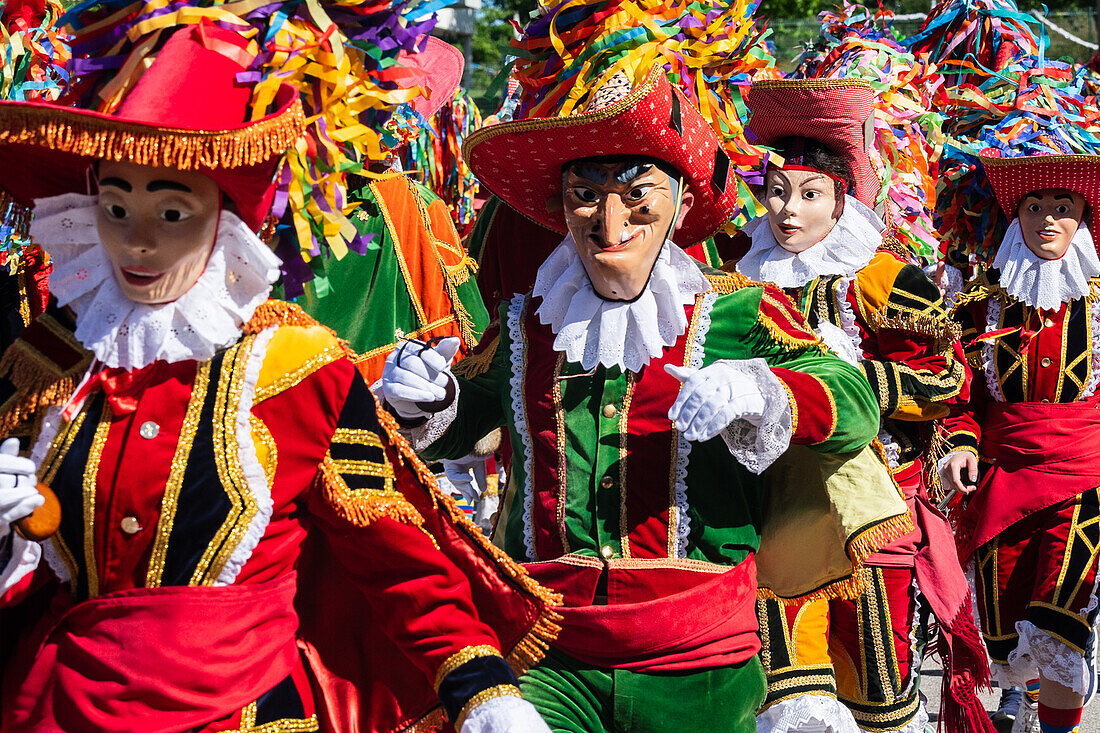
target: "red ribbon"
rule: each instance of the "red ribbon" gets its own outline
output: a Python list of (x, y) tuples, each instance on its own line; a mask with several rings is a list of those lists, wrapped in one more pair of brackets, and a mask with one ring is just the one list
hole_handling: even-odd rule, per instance
[(136, 370), (127, 370), (120, 368), (104, 368), (87, 379), (74, 394), (62, 415), (67, 422), (72, 420), (88, 398), (101, 389), (106, 395), (107, 402), (114, 416), (120, 417), (136, 411), (138, 404), (137, 395), (149, 379), (158, 362)]

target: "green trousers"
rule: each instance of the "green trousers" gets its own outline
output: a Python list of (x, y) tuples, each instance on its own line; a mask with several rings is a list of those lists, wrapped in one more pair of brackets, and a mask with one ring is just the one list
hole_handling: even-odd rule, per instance
[(665, 733), (673, 731), (695, 730), (710, 733), (756, 733), (755, 713), (765, 699), (766, 684), (762, 666), (757, 656), (740, 665), (687, 673), (642, 673), (591, 666), (574, 659), (552, 648), (544, 660), (519, 678), (523, 697), (535, 706), (554, 733)]

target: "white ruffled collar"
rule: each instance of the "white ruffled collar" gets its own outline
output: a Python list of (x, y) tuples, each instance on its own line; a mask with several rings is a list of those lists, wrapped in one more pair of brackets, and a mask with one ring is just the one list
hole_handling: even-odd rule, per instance
[(1057, 260), (1049, 260), (1039, 257), (1026, 246), (1018, 218), (1012, 221), (992, 265), (1000, 271), (1000, 285), (1007, 294), (1031, 307), (1046, 310), (1057, 310), (1063, 304), (1089, 295), (1091, 288), (1090, 279), (1100, 276), (1100, 258), (1097, 254), (1092, 236), (1086, 224), (1082, 222), (1064, 256)]
[(753, 220), (743, 230), (753, 240), (750, 250), (737, 264), (737, 271), (753, 280), (775, 284), (782, 288), (799, 288), (818, 277), (833, 275), (853, 275), (869, 263), (882, 242), (883, 223), (875, 212), (852, 196), (846, 196), (843, 213), (832, 229), (820, 242), (797, 254), (785, 250), (775, 239), (766, 215)]
[(173, 302), (155, 305), (139, 304), (124, 295), (115, 278), (109, 258), (99, 240), (96, 224), (97, 197), (78, 194), (66, 194), (36, 200), (30, 235), (49, 254), (55, 266), (49, 284), (60, 305), (72, 307), (77, 316), (75, 336), (106, 367), (141, 368), (157, 360), (174, 362), (192, 359), (205, 361), (240, 339), (242, 325), (251, 318), (256, 308), (267, 299), (277, 277), (280, 260), (233, 212), (221, 211), (216, 242), (205, 270), (190, 290)]
[(693, 259), (670, 241), (664, 242), (645, 290), (632, 302), (608, 301), (596, 295), (571, 236), (567, 236), (539, 268), (533, 294), (543, 300), (537, 312), (541, 322), (549, 326), (555, 335), (554, 349), (565, 354), (568, 360), (590, 370), (601, 364), (608, 368), (616, 366), (625, 371), (637, 372), (666, 348), (674, 345), (688, 327), (685, 306), (694, 303), (697, 295), (710, 290), (710, 284)]

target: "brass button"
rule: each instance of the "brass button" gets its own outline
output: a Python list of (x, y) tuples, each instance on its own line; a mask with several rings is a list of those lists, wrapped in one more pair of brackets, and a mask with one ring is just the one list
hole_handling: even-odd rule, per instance
[(606, 545), (601, 548), (601, 554), (603, 558), (608, 559), (612, 558), (614, 554), (613, 550), (610, 546)]
[(613, 404), (607, 404), (602, 408), (602, 413), (605, 418), (613, 418), (617, 413), (617, 407)]
[(125, 516), (120, 523), (120, 527), (124, 533), (132, 535), (138, 533), (143, 529), (137, 518), (132, 516)]
[(1043, 397), (1041, 400), (1042, 403), (1049, 403), (1051, 399)]
[(605, 476), (601, 479), (600, 484), (601, 488), (606, 489), (610, 489), (614, 484), (614, 479), (610, 476)]
[(159, 433), (160, 428), (158, 424), (152, 421), (146, 421), (139, 427), (139, 434), (146, 439), (154, 439)]
[(1046, 318), (1044, 322), (1044, 326), (1049, 328), (1054, 326), (1054, 321), (1050, 318)]
[(1040, 362), (1041, 366), (1044, 367), (1048, 367), (1051, 365), (1052, 361), (1049, 357), (1043, 357)]

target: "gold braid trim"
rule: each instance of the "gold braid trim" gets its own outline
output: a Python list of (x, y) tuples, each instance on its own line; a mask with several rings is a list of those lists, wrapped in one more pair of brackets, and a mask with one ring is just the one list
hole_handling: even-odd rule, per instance
[(444, 722), (444, 717), (442, 709), (438, 707), (431, 712), (402, 731), (402, 733), (438, 733), (443, 730)]
[(446, 659), (437, 671), (433, 685), (437, 693), (444, 678), (464, 664), (478, 658), (491, 657), (501, 657), (500, 652), (497, 648), (490, 645), (476, 645), (463, 648)]
[(324, 494), (325, 499), (341, 518), (356, 526), (365, 527), (382, 518), (389, 518), (402, 523), (420, 527), (424, 526), (424, 518), (414, 506), (399, 491), (391, 489), (382, 490), (372, 489), (352, 490), (339, 473), (331, 457), (326, 455), (321, 464)]
[(417, 456), (408, 442), (400, 433), (397, 422), (380, 404), (376, 404), (377, 417), (402, 465), (407, 465), (430, 492), (435, 504), (466, 537), (469, 541), (491, 557), (502, 573), (517, 587), (543, 602), (544, 607), (528, 632), (504, 656), (518, 676), (542, 660), (551, 643), (559, 633), (561, 616), (554, 609), (562, 603), (561, 595), (543, 586), (529, 576), (523, 567), (490, 541), (457, 505), (453, 499), (439, 489), (435, 476)]
[(885, 251), (903, 258), (907, 263), (912, 259), (912, 254), (908, 247), (901, 242), (894, 234), (889, 234), (884, 237), (881, 245), (879, 246), (878, 251)]
[(293, 104), (280, 114), (238, 129), (221, 131), (207, 131), (176, 128), (165, 128), (90, 115), (54, 106), (31, 107), (23, 105), (12, 105), (0, 111), (0, 143), (29, 145), (84, 157), (190, 170), (235, 168), (256, 165), (279, 157), (299, 139), (304, 129), (305, 120), (300, 101), (296, 99)]
[(522, 697), (520, 691), (516, 686), (508, 684), (503, 684), (488, 688), (472, 696), (461, 709), (454, 724), (455, 730), (461, 730), (466, 718), (476, 707), (489, 700), (504, 696)]
[(819, 337), (815, 339), (795, 337), (785, 331), (769, 317), (760, 312), (757, 321), (763, 325), (775, 341), (791, 350), (800, 350), (808, 348), (816, 348), (822, 353), (828, 353), (828, 348)]
[[(7, 436), (44, 407), (63, 404), (75, 390), (81, 377), (91, 362), (92, 356), (90, 351), (74, 367), (61, 374), (56, 364), (25, 343), (17, 342), (7, 349), (0, 360), (0, 377), (5, 377), (11, 381), (17, 392), (6, 404), (0, 417), (0, 435)], [(84, 351), (74, 339), (73, 343), (78, 350)]]
[(500, 337), (499, 332), (492, 341), (483, 349), (475, 353), (471, 353), (456, 364), (452, 370), (453, 374), (468, 380), (475, 378), (487, 372), (491, 365), (499, 345)]

